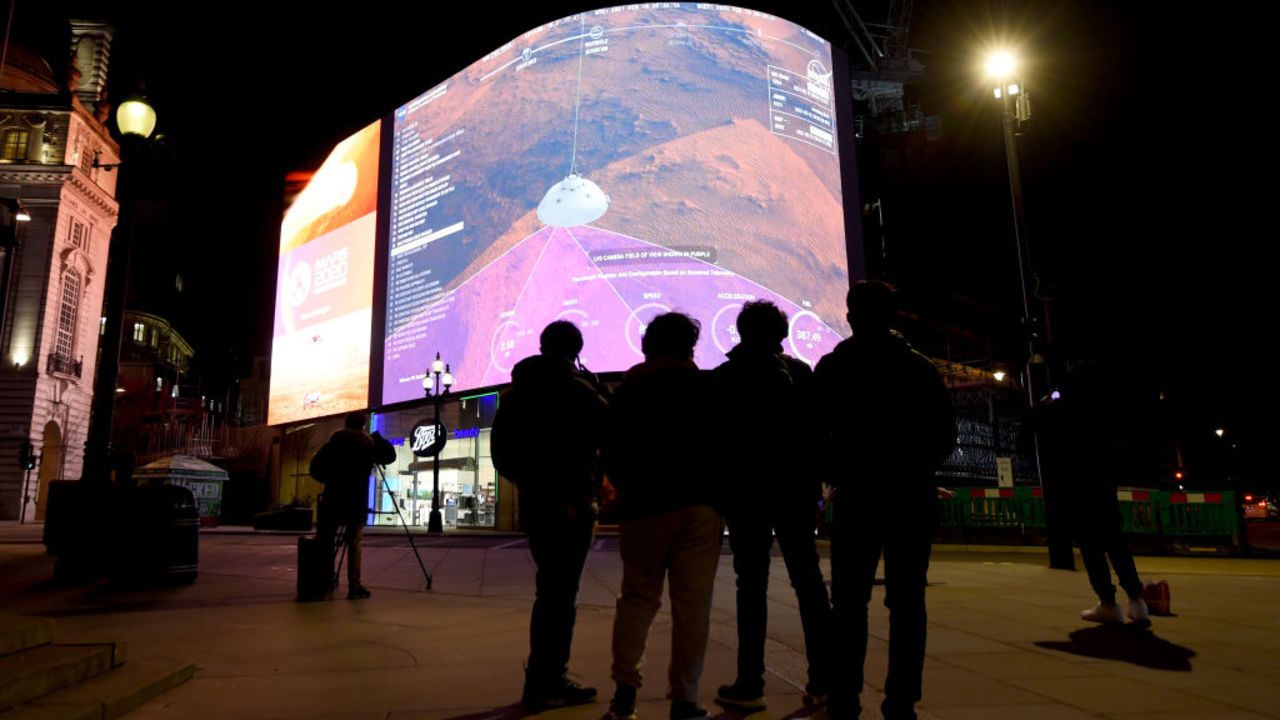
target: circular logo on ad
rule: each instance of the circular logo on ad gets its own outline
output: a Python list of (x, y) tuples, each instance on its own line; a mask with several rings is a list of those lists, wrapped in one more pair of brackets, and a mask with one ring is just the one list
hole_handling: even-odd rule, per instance
[(409, 435), (406, 439), (410, 446), (411, 452), (417, 457), (436, 457), (446, 445), (448, 432), (445, 425), (428, 419), (423, 419), (413, 426)]
[(827, 70), (821, 62), (816, 60), (810, 60), (807, 66), (807, 72), (809, 79), (814, 80), (828, 81), (831, 76), (831, 72)]
[(286, 283), (286, 296), (290, 305), (296, 308), (306, 301), (310, 294), (312, 283), (312, 276), (309, 263), (299, 262), (289, 271)]

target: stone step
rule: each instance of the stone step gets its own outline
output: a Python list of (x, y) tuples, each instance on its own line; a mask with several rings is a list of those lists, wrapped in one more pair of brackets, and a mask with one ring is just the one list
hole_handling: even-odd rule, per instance
[(30, 703), (0, 714), (0, 720), (114, 720), (191, 678), (196, 670), (194, 663), (163, 659), (135, 660), (116, 669), (87, 681), (44, 696)]
[(112, 669), (116, 646), (110, 644), (97, 645), (44, 645), (0, 657), (0, 712), (93, 677)]
[(52, 642), (54, 623), (48, 619), (11, 615), (0, 615), (0, 656), (8, 655)]

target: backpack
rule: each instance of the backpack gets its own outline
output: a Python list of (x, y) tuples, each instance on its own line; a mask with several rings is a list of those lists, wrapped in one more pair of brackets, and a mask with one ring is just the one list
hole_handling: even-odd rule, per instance
[(511, 388), (501, 395), (497, 412), (492, 425), (490, 439), (491, 458), (498, 473), (512, 482), (518, 487), (528, 478), (532, 458), (536, 457), (537, 449), (536, 409), (518, 388)]
[(327, 441), (315, 455), (310, 464), (309, 473), (313, 479), (326, 486), (335, 480), (338, 473), (335, 462), (333, 445), (332, 441)]

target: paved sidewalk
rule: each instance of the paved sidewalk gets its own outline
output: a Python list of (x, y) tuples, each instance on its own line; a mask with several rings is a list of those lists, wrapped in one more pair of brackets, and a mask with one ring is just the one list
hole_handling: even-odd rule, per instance
[[(135, 711), (129, 718), (449, 719), (454, 720), (517, 719), (534, 567), (520, 538), (429, 538), (418, 541), (424, 559), (435, 574), (435, 591), (428, 594), (410, 548), (390, 536), (372, 539), (366, 553), (366, 580), (375, 596), (364, 602), (293, 603), (295, 540), (288, 536), (203, 535), (199, 581), (186, 588), (121, 592), (102, 584), (83, 589), (49, 586), (51, 562), (37, 543), (23, 542), (9, 527), (0, 529), (0, 611), (56, 617), (60, 639), (112, 636), (130, 642), (130, 655), (193, 659), (200, 667), (193, 680)], [(1280, 717), (1280, 666), (1275, 657), (1280, 644), (1280, 562), (1200, 558), (1138, 558), (1145, 579), (1169, 579), (1176, 618), (1157, 618), (1153, 633), (1092, 627), (1078, 620), (1078, 610), (1092, 603), (1085, 573), (1050, 571), (1037, 556), (938, 552), (930, 569), (930, 631), (922, 717), (949, 720), (1004, 718), (1227, 719)], [(621, 568), (614, 544), (605, 538), (587, 559), (572, 666), (583, 681), (609, 693), (609, 637)], [(803, 643), (795, 606), (780, 559), (775, 559), (767, 656), (770, 709), (754, 718), (802, 717)], [(717, 685), (731, 680), (734, 666), (733, 575), (727, 555), (721, 561), (702, 697), (709, 703)], [(671, 618), (664, 612), (655, 624), (648, 653), (648, 682), (641, 692), (643, 718), (665, 718), (665, 671)], [(865, 706), (877, 708), (887, 660), (887, 617), (879, 587), (873, 599)], [(606, 708), (604, 703), (543, 714), (550, 720), (599, 718)]]

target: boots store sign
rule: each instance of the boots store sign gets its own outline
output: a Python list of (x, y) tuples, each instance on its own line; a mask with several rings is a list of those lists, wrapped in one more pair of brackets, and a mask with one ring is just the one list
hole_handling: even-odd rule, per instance
[(411, 452), (417, 457), (436, 457), (445, 446), (447, 439), (447, 431), (444, 424), (436, 421), (424, 419), (418, 422), (412, 429), (406, 440), (409, 444)]

